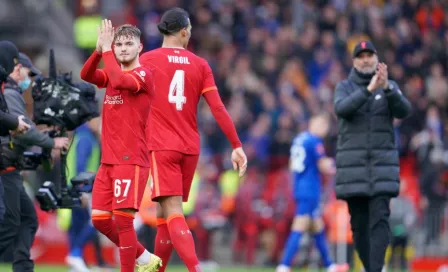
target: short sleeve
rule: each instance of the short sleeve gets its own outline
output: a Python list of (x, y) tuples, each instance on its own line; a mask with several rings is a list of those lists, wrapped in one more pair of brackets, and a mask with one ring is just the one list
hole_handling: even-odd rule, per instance
[(211, 69), (207, 62), (204, 61), (203, 76), (203, 81), (201, 93), (202, 95), (208, 91), (217, 90), (216, 84), (215, 83), (213, 74)]

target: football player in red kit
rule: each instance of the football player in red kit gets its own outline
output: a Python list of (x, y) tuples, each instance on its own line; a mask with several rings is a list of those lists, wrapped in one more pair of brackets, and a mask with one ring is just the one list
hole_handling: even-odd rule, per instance
[[(149, 69), (140, 65), (138, 56), (142, 49), (140, 38), (141, 33), (139, 29), (131, 25), (122, 25), (115, 31), (110, 20), (103, 20), (99, 33), (96, 50), (82, 67), (81, 78), (102, 88), (106, 87), (102, 116), (102, 125), (101, 146), (102, 150), (101, 165), (98, 171), (93, 187), (92, 198), (92, 219), (93, 225), (119, 247), (121, 267), (120, 272), (131, 272), (135, 271), (136, 259), (139, 271), (156, 271), (161, 265), (161, 259), (150, 253), (138, 242), (133, 223), (135, 212), (139, 209), (149, 174), (149, 156), (146, 144), (145, 129), (154, 93), (153, 78)], [(105, 69), (97, 69), (97, 65), (103, 58)]]
[[(147, 139), (148, 147), (151, 152), (152, 198), (158, 202), (157, 219), (158, 225), (155, 246), (155, 254), (162, 258), (163, 263), (167, 264), (174, 246), (189, 271), (200, 271), (199, 262), (196, 255), (194, 242), (190, 231), (183, 216), (182, 203), (188, 200), (191, 185), (200, 152), (200, 139), (197, 127), (196, 113), (200, 97), (204, 96), (215, 118), (232, 145), (233, 151), (231, 158), (234, 168), (239, 170), (240, 177), (245, 173), (247, 165), (247, 159), (233, 123), (220, 98), (211, 69), (207, 61), (186, 50), (191, 34), (191, 26), (188, 13), (180, 8), (173, 8), (164, 13), (158, 26), (159, 31), (165, 36), (161, 48), (144, 53), (140, 58), (140, 62), (151, 69), (154, 78), (156, 93), (153, 101), (147, 128)], [(166, 265), (158, 271), (165, 271)]]

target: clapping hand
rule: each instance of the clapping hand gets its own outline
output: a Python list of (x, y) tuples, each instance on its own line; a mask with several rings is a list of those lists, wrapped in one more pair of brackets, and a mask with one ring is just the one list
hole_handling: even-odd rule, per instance
[(375, 74), (372, 78), (367, 88), (372, 93), (375, 89), (380, 88), (384, 88), (384, 89), (388, 88), (388, 76), (387, 65), (383, 63), (379, 63)]
[(104, 19), (101, 26), (102, 27), (98, 26), (98, 30), (97, 51), (101, 52), (102, 53), (113, 50), (112, 49), (112, 44), (114, 40), (114, 29), (110, 20)]
[(384, 89), (387, 89), (389, 84), (388, 79), (388, 74), (387, 65), (383, 63), (379, 63), (378, 65), (378, 69), (377, 74), (381, 75), (380, 76), (380, 82), (382, 83), (381, 87)]

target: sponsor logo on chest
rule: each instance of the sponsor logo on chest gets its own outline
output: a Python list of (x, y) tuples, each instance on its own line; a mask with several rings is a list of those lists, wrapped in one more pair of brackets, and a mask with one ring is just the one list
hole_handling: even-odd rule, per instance
[(122, 95), (116, 95), (112, 96), (108, 95), (105, 95), (104, 104), (124, 104), (124, 101)]

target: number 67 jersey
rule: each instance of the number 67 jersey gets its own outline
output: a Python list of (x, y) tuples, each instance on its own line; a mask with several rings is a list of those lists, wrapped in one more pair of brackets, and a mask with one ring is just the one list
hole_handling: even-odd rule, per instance
[(211, 69), (206, 60), (199, 57), (184, 48), (172, 48), (164, 47), (147, 52), (141, 55), (140, 60), (141, 64), (151, 69), (153, 74), (155, 87), (155, 95), (152, 104), (146, 132), (148, 149), (152, 151), (167, 150), (177, 151), (186, 154), (196, 155), (200, 153), (200, 139), (197, 127), (197, 108), (201, 95), (209, 91), (217, 90)]

